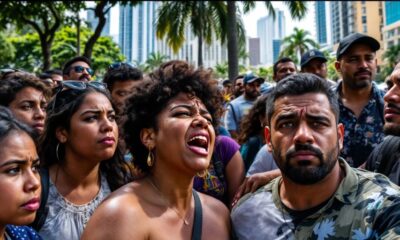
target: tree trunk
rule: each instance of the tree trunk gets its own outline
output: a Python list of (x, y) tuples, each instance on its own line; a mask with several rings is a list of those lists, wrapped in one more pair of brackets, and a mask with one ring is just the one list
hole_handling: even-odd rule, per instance
[(238, 53), (237, 28), (236, 21), (237, 23), (236, 16), (236, 5), (235, 1), (227, 1), (228, 12), (227, 19), (227, 29), (228, 37), (227, 41), (228, 53), (228, 65), (229, 79), (233, 82), (235, 77), (238, 75)]
[(95, 8), (95, 15), (99, 20), (93, 35), (90, 37), (86, 43), (84, 51), (84, 56), (90, 59), (91, 59), (93, 49), (94, 45), (100, 36), (103, 29), (106, 23), (105, 13), (104, 10), (107, 4), (107, 1), (102, 1), (98, 3), (98, 4)]
[(77, 38), (77, 56), (80, 56), (80, 45), (81, 41), (80, 38), (80, 34), (81, 28), (80, 30), (81, 22), (79, 16), (79, 12), (77, 12)]
[(41, 45), (41, 49), (43, 54), (43, 69), (42, 67), (43, 72), (48, 70), (50, 69), (52, 64), (51, 57), (51, 50), (52, 42), (48, 42), (46, 41), (46, 37), (42, 35), (43, 36), (39, 36)]
[(203, 39), (201, 33), (198, 37), (198, 67), (202, 67), (203, 65), (203, 58), (202, 54), (203, 52)]

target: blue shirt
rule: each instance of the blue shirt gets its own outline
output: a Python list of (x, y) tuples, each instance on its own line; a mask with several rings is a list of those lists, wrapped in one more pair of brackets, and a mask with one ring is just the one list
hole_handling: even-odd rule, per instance
[[(383, 114), (384, 104), (383, 97), (385, 92), (379, 89), (373, 81), (372, 86), (372, 94), (370, 99), (358, 118), (355, 115), (352, 110), (346, 107), (339, 96), (339, 103), (340, 113), (339, 122), (344, 125), (344, 142), (342, 151), (340, 156), (344, 158), (352, 167), (357, 167), (364, 163), (376, 145), (383, 141), (384, 135), (383, 131), (384, 119)], [(336, 87), (336, 91), (340, 97), (342, 82), (339, 82)]]
[(244, 115), (248, 114), (249, 110), (250, 110), (254, 103), (254, 99), (253, 101), (246, 100), (243, 95), (242, 95), (230, 102), (227, 107), (227, 111), (225, 117), (225, 128), (229, 131), (233, 130), (239, 132), (240, 124), (241, 120), (242, 120)]

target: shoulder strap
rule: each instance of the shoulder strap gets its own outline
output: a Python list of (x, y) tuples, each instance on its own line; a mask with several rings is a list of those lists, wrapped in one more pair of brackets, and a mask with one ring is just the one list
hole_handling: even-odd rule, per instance
[(194, 220), (192, 234), (192, 240), (201, 240), (202, 234), (202, 207), (200, 199), (197, 192), (194, 189), (193, 191), (193, 196), (195, 201)]
[(382, 143), (378, 157), (375, 164), (375, 172), (378, 172), (387, 175), (389, 174), (394, 163), (397, 159), (395, 156), (395, 152), (396, 153), (400, 143), (400, 137), (399, 137), (388, 135)]
[(48, 168), (40, 168), (39, 170), (41, 178), (41, 183), (42, 187), (41, 198), (40, 206), (38, 210), (34, 221), (30, 226), (34, 228), (37, 231), (39, 231), (43, 225), (46, 219), (48, 213), (48, 209), (46, 209), (46, 205), (49, 193), (49, 172)]

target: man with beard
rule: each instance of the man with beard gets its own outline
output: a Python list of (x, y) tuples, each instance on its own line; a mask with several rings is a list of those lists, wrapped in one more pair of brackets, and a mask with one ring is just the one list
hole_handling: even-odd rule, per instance
[(384, 115), (385, 119), (384, 132), (387, 135), (382, 143), (375, 147), (368, 159), (365, 168), (368, 170), (381, 173), (389, 177), (389, 179), (398, 185), (400, 185), (400, 117), (400, 64), (399, 62), (387, 81), (388, 89), (384, 97), (385, 102)]
[(358, 33), (354, 33), (342, 39), (337, 50), (337, 60), (335, 63), (335, 68), (341, 75), (343, 80), (338, 83), (336, 88), (339, 98), (340, 115), (339, 122), (345, 126), (344, 141), (344, 146), (341, 155), (352, 167), (358, 167), (365, 162), (375, 146), (381, 142), (384, 138), (383, 127), (384, 122), (383, 113), (383, 97), (384, 93), (373, 81), (376, 75), (377, 67), (376, 51), (380, 48), (379, 42), (370, 36)]
[(400, 188), (383, 175), (352, 168), (338, 155), (343, 144), (344, 124), (338, 123), (339, 109), (336, 93), (331, 89), (328, 82), (314, 74), (300, 73), (286, 78), (278, 82), (267, 101), (267, 112), (268, 125), (265, 130), (265, 136), (269, 151), (271, 151), (282, 175), (255, 192), (245, 195), (233, 209), (231, 216), (237, 239), (398, 239), (400, 230)]
[(234, 79), (234, 83), (233, 92), (234, 96), (232, 97), (236, 98), (242, 95), (244, 92), (243, 80), (244, 76), (243, 75), (239, 75)]
[(72, 80), (87, 81), (91, 81), (94, 74), (94, 72), (92, 68), (91, 67), (91, 61), (87, 58), (83, 56), (78, 56), (71, 59), (65, 63), (65, 64), (63, 68), (63, 80)]
[(244, 115), (246, 115), (250, 109), (253, 105), (255, 101), (260, 94), (260, 87), (264, 80), (264, 79), (256, 76), (250, 72), (245, 75), (243, 79), (244, 89), (244, 93), (240, 96), (229, 103), (227, 107), (227, 111), (225, 117), (225, 125), (230, 134), (233, 139), (237, 139), (238, 135), (240, 131), (239, 129), (240, 123)]

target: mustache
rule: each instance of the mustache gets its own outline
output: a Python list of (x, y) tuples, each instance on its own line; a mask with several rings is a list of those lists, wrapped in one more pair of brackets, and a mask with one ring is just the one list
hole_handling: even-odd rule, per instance
[(286, 159), (289, 159), (293, 157), (297, 152), (302, 151), (308, 151), (313, 152), (321, 161), (323, 158), (323, 154), (320, 149), (317, 148), (312, 146), (311, 144), (295, 144), (294, 148), (289, 149), (286, 154)]
[(367, 69), (362, 69), (358, 71), (353, 75), (358, 75), (364, 73), (369, 73), (367, 74), (372, 75), (371, 71), (370, 71)]
[(392, 103), (387, 103), (387, 106), (386, 107), (394, 109), (399, 112), (400, 112), (400, 107), (399, 107), (396, 105)]

